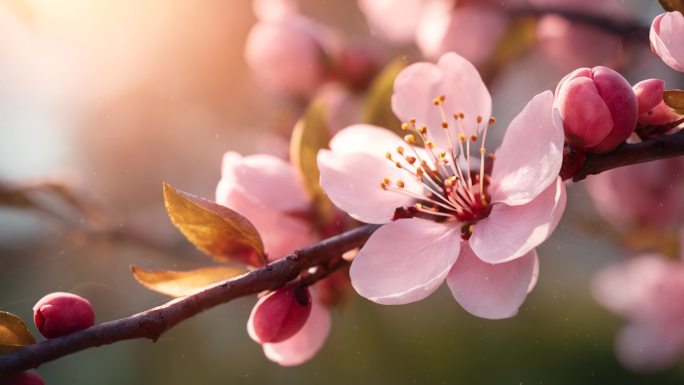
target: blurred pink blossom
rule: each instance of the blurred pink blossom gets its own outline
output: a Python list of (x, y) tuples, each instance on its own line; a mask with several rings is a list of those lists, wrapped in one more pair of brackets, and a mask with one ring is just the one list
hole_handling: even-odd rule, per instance
[[(385, 129), (368, 125), (353, 125), (339, 132), (330, 143), (331, 150), (319, 151), (318, 161), (323, 189), (337, 206), (362, 222), (384, 224), (371, 237), (355, 258), (350, 271), (353, 286), (360, 295), (382, 304), (404, 304), (423, 299), (433, 292), (446, 280), (456, 300), (468, 311), (477, 316), (495, 319), (514, 316), (536, 281), (538, 261), (534, 248), (546, 239), (555, 228), (565, 207), (565, 188), (558, 176), (562, 159), (563, 133), (557, 116), (552, 112), (553, 94), (547, 91), (536, 96), (511, 123), (492, 167), (485, 165), (485, 140), (491, 112), (491, 98), (475, 67), (456, 53), (447, 53), (435, 64), (425, 62), (413, 64), (402, 71), (395, 81), (392, 103), (395, 114), (406, 122), (404, 126), (410, 133), (403, 140)], [(480, 160), (470, 156), (470, 140), (481, 139)], [(425, 148), (414, 147), (416, 140), (425, 140)]]
[(650, 31), (650, 37), (651, 49), (670, 67), (678, 71), (684, 72), (684, 38), (684, 15), (677, 11), (663, 13), (654, 18)]
[(372, 31), (381, 37), (395, 43), (404, 43), (415, 42), (425, 57), (434, 61), (443, 54), (450, 51), (457, 52), (468, 60), (477, 65), (483, 64), (490, 56), (507, 27), (509, 21), (504, 12), (488, 2), (471, 2), (459, 1), (455, 4), (454, 0), (358, 0), (359, 6), (367, 19)]
[(557, 86), (554, 106), (559, 109), (566, 137), (569, 143), (579, 149), (599, 153), (610, 151), (626, 140), (633, 133), (636, 126), (638, 111), (638, 106), (635, 94), (630, 85), (618, 72), (606, 67), (599, 66), (592, 68), (579, 68), (564, 77)]
[(611, 266), (598, 273), (594, 278), (592, 287), (594, 296), (599, 303), (615, 313), (628, 319), (628, 325), (617, 335), (616, 346), (618, 358), (628, 368), (639, 371), (650, 371), (662, 369), (674, 364), (684, 349), (684, 300), (684, 262), (669, 260), (657, 254), (639, 256), (622, 263)]
[[(273, 156), (263, 155), (242, 156), (234, 152), (227, 152), (223, 158), (222, 177), (216, 189), (216, 202), (235, 210), (250, 220), (262, 237), (269, 260), (275, 260), (283, 257), (294, 250), (311, 244), (319, 238), (315, 231), (312, 217), (310, 199), (304, 190), (292, 166), (286, 161)], [(281, 342), (267, 342), (261, 344), (267, 358), (284, 366), (298, 365), (312, 358), (322, 346), (330, 329), (331, 319), (329, 312), (314, 296), (310, 315), (300, 330), (293, 336)]]
[(252, 28), (247, 38), (245, 49), (245, 58), (256, 78), (263, 86), (273, 92), (300, 97), (310, 97), (318, 87), (330, 77), (331, 64), (340, 53), (340, 41), (336, 33), (326, 26), (298, 13), (295, 4), (291, 1), (262, 0), (255, 3), (255, 12), (260, 19)]
[(616, 228), (622, 230), (627, 230), (643, 227), (663, 230), (681, 225), (684, 211), (684, 159), (680, 157), (660, 160), (623, 167), (604, 172), (598, 175), (589, 177), (586, 182), (586, 187), (598, 213)]

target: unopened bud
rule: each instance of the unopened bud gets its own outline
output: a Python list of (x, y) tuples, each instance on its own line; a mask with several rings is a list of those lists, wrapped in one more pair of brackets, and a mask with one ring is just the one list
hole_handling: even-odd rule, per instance
[(78, 331), (94, 325), (95, 321), (95, 317), (93, 309), (89, 301), (79, 296), (70, 293), (56, 292), (47, 295), (37, 302), (33, 307), (35, 324), (40, 333), (47, 338), (52, 338), (57, 337)]
[(639, 110), (638, 123), (642, 126), (663, 126), (683, 118), (674, 112), (671, 108), (666, 105), (663, 99), (665, 83), (659, 79), (649, 79), (637, 83), (633, 88), (638, 102)]
[(277, 343), (288, 339), (294, 335), (303, 327), (311, 312), (312, 300), (308, 288), (300, 286), (289, 286), (277, 290), (261, 298), (252, 310), (248, 323), (248, 331), (251, 337), (258, 343)]
[(607, 67), (597, 66), (592, 69), (586, 68), (581, 68), (574, 71), (561, 80), (556, 90), (556, 99), (554, 105), (560, 112), (566, 137), (572, 145), (582, 150), (589, 152), (601, 153), (610, 151), (626, 140), (632, 133), (636, 126), (638, 109), (636, 97), (628, 82), (617, 72)]

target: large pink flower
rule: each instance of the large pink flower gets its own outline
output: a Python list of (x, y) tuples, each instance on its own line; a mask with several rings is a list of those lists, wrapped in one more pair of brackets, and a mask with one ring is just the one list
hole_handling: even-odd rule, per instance
[[(319, 151), (318, 159), (323, 189), (338, 207), (362, 222), (385, 224), (372, 235), (355, 259), (351, 268), (352, 285), (362, 296), (381, 304), (402, 304), (420, 300), (433, 292), (446, 280), (456, 300), (471, 313), (484, 318), (503, 318), (513, 316), (535, 284), (538, 268), (537, 256), (534, 249), (549, 236), (556, 226), (564, 209), (566, 200), (565, 189), (558, 175), (562, 161), (563, 133), (556, 113), (552, 113), (553, 94), (549, 91), (537, 95), (510, 124), (492, 167), (485, 163), (485, 140), (488, 125), (492, 123), (490, 94), (473, 65), (456, 53), (447, 53), (436, 64), (418, 63), (408, 67), (396, 78), (392, 102), (395, 114), (406, 123), (407, 135), (403, 140), (384, 129), (367, 125), (355, 125), (340, 131), (330, 143), (331, 150)], [(470, 151), (471, 144), (480, 139), (480, 148)], [(416, 147), (421, 140), (425, 148)]]
[(684, 15), (677, 11), (660, 14), (654, 19), (650, 31), (650, 41), (652, 50), (669, 66), (678, 71), (684, 72), (684, 41), (682, 38), (684, 35)]
[(650, 254), (640, 256), (623, 263), (610, 266), (599, 273), (593, 280), (593, 293), (597, 301), (610, 310), (628, 319), (629, 323), (619, 334), (616, 341), (617, 356), (624, 365), (634, 370), (647, 371), (662, 369), (675, 363), (678, 357), (684, 350), (684, 301), (684, 261), (671, 261), (660, 255)]
[[(242, 156), (234, 152), (229, 152), (224, 155), (222, 170), (222, 177), (217, 187), (216, 202), (231, 208), (249, 219), (260, 233), (270, 260), (279, 259), (294, 250), (308, 245), (317, 240), (312, 222), (301, 218), (310, 217), (311, 204), (310, 199), (305, 193), (293, 168), (288, 162), (273, 156), (265, 155)], [(330, 328), (331, 318), (328, 310), (315, 296), (311, 313), (302, 329), (290, 338), (282, 342), (262, 344), (265, 355), (271, 360), (285, 366), (298, 365), (312, 358), (324, 343)]]

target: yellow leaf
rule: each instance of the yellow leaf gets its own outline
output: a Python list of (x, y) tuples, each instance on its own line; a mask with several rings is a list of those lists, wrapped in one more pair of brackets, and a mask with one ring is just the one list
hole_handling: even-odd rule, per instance
[(190, 295), (199, 291), (207, 286), (242, 274), (248, 271), (245, 268), (236, 266), (219, 266), (203, 268), (187, 271), (148, 270), (135, 266), (131, 266), (131, 270), (133, 275), (137, 281), (150, 290), (174, 297), (180, 297)]
[(15, 315), (7, 312), (0, 311), (0, 355), (6, 354), (14, 351), (24, 346), (36, 343), (35, 339), (21, 319)]
[(290, 155), (291, 161), (301, 180), (305, 189), (313, 201), (319, 220), (326, 222), (331, 219), (333, 212), (332, 204), (322, 190), (319, 184), (320, 173), (317, 166), (317, 155), (319, 150), (327, 148), (330, 138), (329, 129), (326, 120), (326, 105), (321, 101), (313, 101), (303, 116), (296, 124), (291, 137), (290, 146)]
[(673, 110), (678, 111), (684, 110), (684, 90), (674, 89), (670, 90), (665, 90), (664, 92), (663, 99), (666, 105), (672, 108)]
[(370, 88), (365, 102), (362, 121), (366, 123), (390, 129), (399, 135), (403, 137), (404, 134), (401, 129), (401, 122), (394, 114), (391, 107), (391, 99), (393, 92), (394, 82), (397, 76), (406, 66), (406, 61), (402, 58), (397, 58), (387, 65), (379, 75), (375, 79)]
[(234, 261), (256, 266), (264, 265), (266, 261), (262, 240), (256, 229), (247, 219), (231, 209), (199, 197), (177, 190), (164, 182), (163, 186), (165, 205), (172, 221), (186, 238), (201, 251), (220, 261)]

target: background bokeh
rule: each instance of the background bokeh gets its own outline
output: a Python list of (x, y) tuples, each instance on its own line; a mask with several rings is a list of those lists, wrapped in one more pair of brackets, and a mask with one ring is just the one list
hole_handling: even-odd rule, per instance
[[(49, 179), (68, 183), (111, 212), (113, 224), (126, 234), (142, 234), (165, 248), (84, 233), (77, 213), (69, 224), (41, 212), (0, 207), (0, 309), (31, 320), (32, 304), (51, 291), (72, 291), (91, 299), (99, 322), (119, 318), (163, 303), (167, 298), (140, 287), (131, 276), (128, 266), (180, 269), (202, 266), (209, 260), (184, 242), (167, 219), (161, 197), (161, 182), (166, 181), (183, 190), (211, 198), (219, 178), (221, 157), (227, 149), (250, 153), (264, 149), (263, 133), (289, 130), (288, 103), (262, 90), (252, 77), (243, 57), (245, 38), (255, 21), (249, 0), (170, 1), (156, 0), (73, 0), (65, 3), (48, 0), (5, 0), (0, 3), (0, 181), (16, 183)], [(475, 318), (459, 308), (444, 288), (423, 302), (399, 307), (378, 306), (354, 295), (334, 315), (333, 328), (324, 349), (310, 362), (296, 368), (282, 368), (268, 361), (244, 329), (254, 298), (246, 298), (211, 310), (175, 327), (156, 342), (130, 341), (80, 352), (37, 369), (47, 384), (299, 384), (303, 383), (484, 384), (672, 384), (684, 382), (684, 365), (656, 374), (635, 374), (620, 367), (613, 352), (613, 337), (624, 322), (593, 302), (589, 287), (592, 274), (612, 261), (623, 259), (628, 251), (616, 246), (611, 228), (597, 217), (580, 183), (569, 188), (569, 210), (555, 234), (539, 249), (541, 268), (540, 281), (515, 318), (498, 322)], [(491, 83), (499, 133), (532, 95), (554, 87), (564, 73), (534, 51), (507, 66)], [(361, 41), (373, 39), (354, 1), (303, 1), (303, 12), (342, 31), (348, 39)], [(661, 77), (673, 86), (683, 81), (650, 53), (647, 43), (631, 51), (621, 71), (633, 83), (645, 77)], [(625, 4), (645, 26), (660, 11), (656, 1), (634, 0)], [(409, 62), (421, 58), (414, 47), (383, 47), (385, 57), (406, 56)]]

